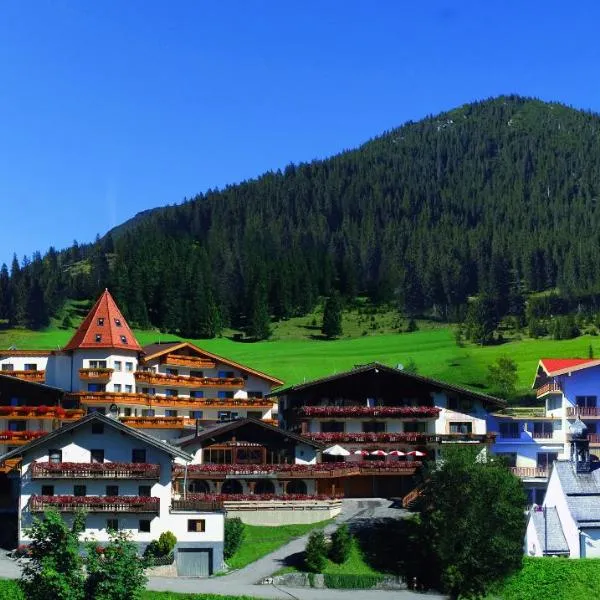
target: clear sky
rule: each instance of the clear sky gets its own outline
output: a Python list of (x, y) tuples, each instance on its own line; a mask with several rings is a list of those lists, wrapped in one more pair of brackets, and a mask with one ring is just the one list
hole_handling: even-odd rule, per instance
[(0, 5), (0, 262), (38, 250), (69, 245), (74, 240), (89, 241), (144, 209), (177, 202), (212, 187), (221, 187), (294, 162), (323, 157), (357, 145), (393, 126), (471, 101), (505, 93), (520, 93), (600, 111), (600, 1), (565, 2), (561, 0), (529, 1), (281, 0), (179, 0), (175, 1), (131, 0), (1, 0)]

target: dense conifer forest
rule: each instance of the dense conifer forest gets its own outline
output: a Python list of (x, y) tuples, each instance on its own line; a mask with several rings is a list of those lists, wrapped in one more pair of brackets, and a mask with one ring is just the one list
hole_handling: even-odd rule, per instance
[[(321, 161), (295, 165), (222, 190), (209, 191), (177, 205), (146, 212), (93, 242), (18, 260), (0, 270), (0, 318), (11, 324), (42, 328), (68, 298), (92, 298), (109, 286), (129, 319), (138, 326), (150, 325), (192, 337), (213, 337), (225, 326), (239, 327), (258, 339), (269, 333), (269, 320), (305, 314), (313, 308), (318, 298), (337, 292), (346, 301), (363, 294), (376, 303), (394, 303), (408, 316), (425, 315), (487, 329), (507, 314), (523, 324), (549, 315), (600, 312), (600, 116), (532, 99), (508, 96), (470, 104), (387, 132), (358, 148)], [(553, 293), (537, 299), (533, 308), (526, 301), (530, 294), (546, 290)]]

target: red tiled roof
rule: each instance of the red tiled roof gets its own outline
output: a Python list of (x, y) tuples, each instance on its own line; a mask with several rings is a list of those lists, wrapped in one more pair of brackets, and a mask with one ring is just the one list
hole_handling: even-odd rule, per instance
[(594, 364), (598, 364), (598, 359), (541, 359), (540, 363), (548, 375), (551, 376), (555, 373), (576, 367), (581, 367), (589, 363), (591, 367)]
[(65, 350), (88, 349), (117, 349), (141, 351), (141, 347), (108, 290), (105, 290), (64, 349)]

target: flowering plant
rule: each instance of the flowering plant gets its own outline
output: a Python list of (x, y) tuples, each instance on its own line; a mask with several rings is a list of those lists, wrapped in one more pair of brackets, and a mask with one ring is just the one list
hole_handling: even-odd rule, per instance
[(129, 463), (115, 462), (93, 463), (62, 462), (54, 463), (46, 462), (40, 463), (32, 463), (33, 470), (40, 472), (58, 473), (66, 471), (76, 471), (88, 473), (99, 473), (119, 471), (125, 471), (133, 473), (155, 473), (157, 476), (160, 470), (160, 465), (148, 463)]
[(315, 500), (319, 501), (328, 500), (344, 497), (342, 493), (332, 495), (326, 494), (277, 494), (225, 494), (196, 493), (192, 494), (186, 494), (185, 501), (211, 502), (246, 501), (252, 500), (259, 501), (304, 501)]
[(348, 417), (437, 417), (442, 409), (432, 406), (408, 406), (394, 407), (390, 406), (376, 407), (354, 406), (306, 406), (299, 409), (300, 414), (305, 416), (320, 417), (331, 417), (335, 416)]
[(50, 496), (42, 495), (32, 495), (31, 500), (32, 504), (39, 504), (56, 506), (67, 505), (86, 507), (98, 507), (118, 505), (125, 505), (134, 506), (138, 505), (159, 504), (160, 500), (158, 497), (134, 496), (83, 496), (61, 495)]
[(325, 442), (403, 442), (407, 443), (412, 442), (425, 442), (436, 437), (433, 434), (408, 432), (410, 433), (347, 433), (343, 432), (327, 433), (318, 432), (316, 433), (305, 433), (303, 436), (316, 441)]

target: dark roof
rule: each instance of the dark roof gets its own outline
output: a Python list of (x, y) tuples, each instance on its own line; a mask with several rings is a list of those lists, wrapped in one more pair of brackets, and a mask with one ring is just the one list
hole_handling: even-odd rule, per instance
[(559, 479), (570, 512), (579, 527), (600, 527), (600, 463), (592, 463), (592, 471), (585, 473), (576, 473), (570, 460), (556, 460), (554, 464), (553, 475), (555, 472)]
[(368, 364), (362, 365), (348, 371), (320, 378), (307, 382), (283, 387), (276, 390), (267, 396), (276, 396), (298, 392), (309, 388), (330, 382), (375, 370), (381, 370), (394, 375), (432, 386), (444, 391), (450, 391), (479, 400), (484, 403), (491, 404), (502, 407), (506, 406), (506, 401), (496, 397), (478, 392), (471, 391), (465, 388), (426, 377), (388, 366), (378, 362), (374, 362)]
[(142, 350), (145, 356), (149, 356), (169, 349), (173, 347), (181, 345), (182, 341), (178, 340), (173, 341), (157, 342), (143, 346)]
[(562, 527), (556, 507), (544, 507), (544, 510), (532, 510), (532, 518), (538, 540), (542, 548), (543, 554), (569, 554), (569, 548)]
[(22, 385), (25, 387), (29, 386), (35, 388), (40, 388), (44, 390), (58, 393), (63, 396), (64, 392), (64, 389), (52, 386), (42, 383), (25, 380), (18, 377), (11, 376), (0, 373), (0, 381), (4, 379), (13, 383)]
[(248, 425), (254, 425), (263, 428), (270, 433), (274, 433), (279, 435), (316, 448), (321, 448), (325, 446), (318, 442), (306, 438), (298, 434), (287, 431), (258, 419), (248, 417), (243, 419), (238, 419), (213, 426), (205, 429), (193, 435), (184, 437), (173, 441), (179, 445), (184, 446), (194, 442), (202, 442), (215, 436), (235, 430)]
[(7, 459), (23, 455), (41, 445), (60, 437), (65, 434), (86, 424), (93, 421), (99, 421), (150, 445), (174, 457), (178, 457), (190, 462), (193, 458), (185, 452), (156, 438), (97, 412), (93, 412), (78, 420), (67, 424), (51, 432), (7, 453), (0, 457), (0, 464)]

